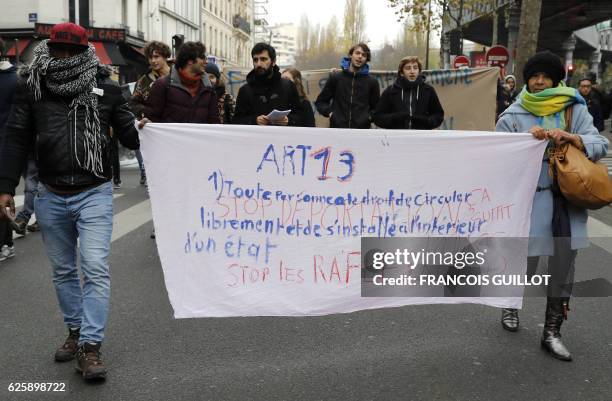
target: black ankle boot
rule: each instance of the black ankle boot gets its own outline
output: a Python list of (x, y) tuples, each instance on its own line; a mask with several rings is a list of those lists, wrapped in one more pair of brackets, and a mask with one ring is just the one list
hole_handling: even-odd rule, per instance
[(547, 300), (545, 323), (541, 341), (542, 347), (550, 353), (555, 358), (566, 361), (571, 361), (572, 358), (570, 353), (561, 340), (560, 330), (563, 320), (567, 320), (567, 313), (569, 310), (569, 298), (564, 298), (548, 297)]
[(519, 326), (519, 322), (518, 309), (510, 308), (503, 308), (502, 311), (501, 324), (504, 329), (512, 332), (516, 332)]

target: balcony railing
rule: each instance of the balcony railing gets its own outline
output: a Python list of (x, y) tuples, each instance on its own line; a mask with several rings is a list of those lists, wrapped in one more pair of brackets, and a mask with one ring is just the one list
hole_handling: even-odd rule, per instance
[(251, 28), (249, 22), (243, 17), (237, 14), (233, 16), (233, 27), (241, 30), (250, 36), (251, 32)]

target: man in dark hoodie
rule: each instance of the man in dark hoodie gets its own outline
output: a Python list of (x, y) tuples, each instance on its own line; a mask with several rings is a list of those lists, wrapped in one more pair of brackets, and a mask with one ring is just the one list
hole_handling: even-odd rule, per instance
[(418, 57), (404, 57), (400, 62), (398, 69), (398, 76), (394, 84), (385, 89), (378, 104), (373, 119), (378, 127), (393, 129), (411, 129), (430, 130), (439, 127), (444, 119), (444, 111), (433, 87), (425, 83), (425, 76), (421, 74), (422, 66)]
[(344, 57), (341, 63), (342, 71), (331, 73), (315, 102), (315, 106), (318, 112), (325, 117), (330, 117), (330, 128), (348, 128), (367, 129), (371, 128), (372, 115), (380, 98), (380, 88), (377, 80), (369, 75), (369, 67), (368, 63), (371, 59), (371, 52), (368, 46), (362, 42), (350, 48), (348, 57)]
[[(304, 118), (304, 111), (295, 85), (290, 81), (281, 77), (280, 69), (276, 64), (276, 51), (271, 45), (264, 43), (256, 43), (251, 52), (254, 68), (247, 76), (247, 83), (240, 88), (237, 96), (234, 116), (232, 124), (249, 125), (267, 125), (300, 126)], [(275, 109), (279, 111), (290, 111), (289, 115), (273, 121), (266, 116)]]
[[(32, 62), (20, 74), (5, 132), (0, 145), (0, 219), (14, 215), (15, 206), (13, 196), (28, 154), (35, 153), (41, 185), (35, 201), (35, 211), (43, 236), (43, 241), (51, 264), (54, 284), (59, 303), (69, 334), (63, 345), (55, 351), (55, 361), (63, 362), (77, 358), (77, 369), (85, 379), (103, 379), (106, 375), (106, 369), (100, 357), (100, 350), (108, 317), (110, 290), (109, 256), (113, 222), (113, 191), (111, 182), (110, 127), (123, 145), (131, 149), (139, 148), (138, 132), (134, 126), (135, 118), (129, 109), (118, 84), (110, 79), (110, 72), (102, 67), (83, 27), (70, 23), (60, 23), (51, 28), (49, 40), (44, 40), (34, 49)], [(77, 251), (83, 278), (82, 285), (77, 267)]]

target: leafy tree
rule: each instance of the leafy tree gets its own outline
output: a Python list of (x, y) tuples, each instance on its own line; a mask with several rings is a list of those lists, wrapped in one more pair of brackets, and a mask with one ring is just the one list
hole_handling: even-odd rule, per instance
[(400, 20), (408, 17), (412, 22), (412, 26), (415, 31), (427, 32), (429, 30), (437, 30), (441, 28), (443, 23), (450, 25), (454, 25), (457, 29), (461, 29), (460, 21), (469, 13), (476, 15), (484, 15), (492, 13), (497, 0), (386, 0), (391, 7), (396, 9), (396, 14)]
[(338, 63), (344, 52), (340, 47), (339, 23), (337, 17), (332, 16), (327, 26), (322, 27), (318, 24), (313, 26), (308, 20), (307, 16), (302, 16), (300, 24), (298, 28), (297, 47), (299, 50), (296, 56), (296, 68), (305, 70), (329, 68), (338, 66)]
[(343, 35), (344, 41), (344, 47), (348, 49), (351, 45), (366, 41), (365, 32), (366, 25), (365, 16), (365, 8), (362, 0), (345, 0), (344, 25)]

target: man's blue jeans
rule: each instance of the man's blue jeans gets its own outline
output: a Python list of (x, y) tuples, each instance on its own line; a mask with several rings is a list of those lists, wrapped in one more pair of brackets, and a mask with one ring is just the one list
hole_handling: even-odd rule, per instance
[[(113, 223), (113, 200), (111, 183), (108, 182), (89, 190), (75, 195), (62, 195), (51, 192), (44, 185), (40, 186), (38, 195), (35, 200), (35, 211), (41, 230), (46, 250), (52, 266), (54, 284), (65, 324), (71, 328), (81, 327), (79, 343), (88, 342), (102, 342), (108, 315), (110, 290), (110, 275), (108, 262)], [(83, 283), (82, 289), (77, 268), (77, 249), (79, 253)]]
[(145, 175), (145, 170), (143, 158), (140, 150), (135, 150), (135, 156), (138, 162), (141, 175)]
[(23, 174), (25, 184), (24, 191), (24, 203), (23, 207), (16, 217), (28, 223), (34, 211), (34, 200), (38, 191), (39, 180), (38, 175), (38, 171), (35, 160), (33, 155), (29, 155)]

